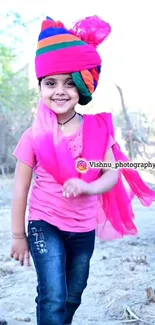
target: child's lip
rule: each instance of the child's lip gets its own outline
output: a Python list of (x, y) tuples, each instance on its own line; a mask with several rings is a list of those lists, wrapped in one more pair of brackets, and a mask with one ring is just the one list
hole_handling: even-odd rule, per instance
[(51, 99), (54, 101), (61, 101), (59, 102), (64, 101), (68, 101), (70, 99), (66, 99), (64, 98), (62, 99)]

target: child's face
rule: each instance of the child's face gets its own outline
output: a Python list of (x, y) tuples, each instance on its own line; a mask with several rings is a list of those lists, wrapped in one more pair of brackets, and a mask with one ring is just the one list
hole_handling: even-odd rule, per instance
[(79, 95), (76, 87), (75, 86), (71, 77), (71, 75), (67, 74), (64, 74), (60, 75), (56, 75), (45, 77), (41, 82), (41, 84), (40, 91), (42, 99), (47, 106), (51, 109), (57, 114), (63, 114), (69, 111), (69, 110), (73, 110), (75, 106), (79, 101)]

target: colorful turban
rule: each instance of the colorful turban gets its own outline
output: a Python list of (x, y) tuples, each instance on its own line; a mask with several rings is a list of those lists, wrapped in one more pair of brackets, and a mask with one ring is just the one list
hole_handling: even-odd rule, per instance
[(90, 102), (92, 98), (92, 94), (95, 90), (98, 84), (100, 71), (101, 71), (101, 59), (99, 54), (95, 48), (104, 41), (110, 33), (111, 29), (110, 25), (96, 16), (92, 17), (89, 17), (76, 23), (73, 29), (68, 30), (61, 21), (54, 21), (48, 17), (42, 22), (41, 31), (39, 35), (38, 41), (35, 61), (36, 75), (38, 79), (51, 75), (62, 74), (71, 74), (73, 80), (79, 92), (80, 97), (79, 104), (84, 105)]

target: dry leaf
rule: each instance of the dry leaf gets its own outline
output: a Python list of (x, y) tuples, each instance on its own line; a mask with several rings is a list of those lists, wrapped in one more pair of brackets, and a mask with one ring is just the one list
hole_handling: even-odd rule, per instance
[(132, 260), (137, 264), (141, 264), (148, 265), (147, 258), (147, 256), (138, 256), (140, 257), (136, 257)]
[(150, 302), (154, 302), (155, 304), (155, 290), (152, 289), (152, 287), (148, 287), (150, 288), (146, 288), (146, 291), (147, 297)]

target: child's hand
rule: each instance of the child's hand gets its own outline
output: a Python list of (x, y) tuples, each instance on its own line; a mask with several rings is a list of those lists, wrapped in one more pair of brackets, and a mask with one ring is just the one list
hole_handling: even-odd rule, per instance
[(11, 257), (20, 262), (21, 265), (30, 266), (30, 255), (28, 246), (27, 237), (20, 239), (13, 239), (11, 248), (11, 252), (10, 253)]
[(67, 197), (75, 196), (73, 197), (75, 197), (79, 195), (84, 194), (90, 195), (91, 193), (91, 188), (90, 184), (80, 179), (76, 178), (72, 178), (64, 183), (63, 190), (63, 195)]

